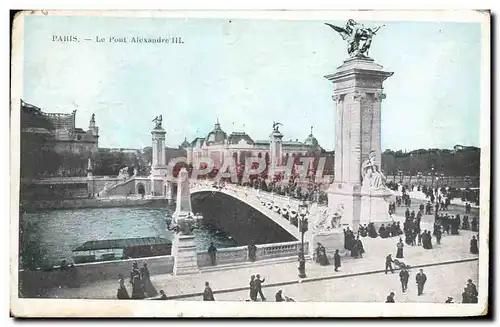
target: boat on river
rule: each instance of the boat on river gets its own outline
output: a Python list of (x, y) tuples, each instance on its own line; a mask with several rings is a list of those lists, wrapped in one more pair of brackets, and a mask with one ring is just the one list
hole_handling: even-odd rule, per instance
[(74, 263), (78, 263), (115, 260), (170, 255), (171, 253), (172, 242), (166, 238), (156, 237), (144, 237), (140, 238), (114, 239), (104, 240), (88, 241), (73, 250), (73, 259)]

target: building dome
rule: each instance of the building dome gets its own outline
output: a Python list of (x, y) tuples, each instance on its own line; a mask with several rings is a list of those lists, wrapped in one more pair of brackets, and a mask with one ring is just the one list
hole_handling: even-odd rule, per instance
[(311, 132), (305, 141), (305, 145), (312, 147), (317, 147), (319, 144), (316, 138), (313, 136), (312, 131), (312, 125), (311, 128)]
[(223, 143), (227, 138), (227, 134), (220, 128), (220, 124), (217, 118), (217, 122), (214, 127), (213, 131), (210, 132), (205, 139), (205, 144), (208, 145), (220, 143)]
[(182, 143), (181, 142), (180, 148), (189, 148), (191, 145), (187, 140), (186, 136), (185, 139)]

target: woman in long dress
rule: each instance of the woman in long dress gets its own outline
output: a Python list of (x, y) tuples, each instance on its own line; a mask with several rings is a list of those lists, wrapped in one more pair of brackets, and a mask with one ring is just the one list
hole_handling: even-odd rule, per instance
[(404, 244), (401, 238), (400, 238), (398, 243), (397, 244), (397, 249), (396, 258), (403, 258), (403, 252)]
[(153, 297), (158, 295), (158, 293), (151, 281), (150, 278), (150, 274), (147, 265), (147, 263), (144, 263), (142, 268), (140, 269), (141, 273), (141, 277), (143, 285), (144, 292), (146, 293), (147, 297)]
[(358, 238), (360, 237), (358, 236), (356, 241), (358, 252), (359, 257), (362, 258), (362, 256), (365, 252), (362, 241)]
[(130, 299), (127, 289), (126, 289), (123, 277), (120, 277), (119, 280), (119, 287), (117, 291), (117, 299)]
[(323, 266), (329, 265), (329, 263), (328, 259), (326, 255), (326, 250), (322, 244), (320, 243), (317, 244), (316, 253), (316, 262)]
[(145, 298), (143, 286), (139, 276), (135, 276), (133, 277), (132, 286), (132, 294), (131, 298), (134, 299), (143, 299)]

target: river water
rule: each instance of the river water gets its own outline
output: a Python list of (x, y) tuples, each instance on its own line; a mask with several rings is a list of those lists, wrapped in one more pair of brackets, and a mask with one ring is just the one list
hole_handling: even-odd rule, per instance
[[(175, 204), (164, 207), (137, 207), (103, 208), (65, 210), (55, 210), (31, 213), (25, 213), (21, 216), (20, 255), (21, 266), (30, 267), (57, 264), (64, 259), (71, 262), (72, 250), (87, 241), (97, 240), (142, 237), (160, 237), (172, 240), (174, 235), (167, 230), (166, 217), (171, 215), (175, 209)], [(199, 251), (205, 251), (212, 241), (217, 248), (233, 247), (238, 245), (230, 236), (207, 224), (202, 224), (199, 229), (194, 230), (196, 245)]]

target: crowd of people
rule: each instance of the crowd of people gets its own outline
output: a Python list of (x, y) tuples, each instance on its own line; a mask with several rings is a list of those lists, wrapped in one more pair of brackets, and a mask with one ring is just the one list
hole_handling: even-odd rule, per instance
[(446, 232), (449, 233), (451, 232), (452, 235), (459, 235), (459, 229), (466, 230), (470, 230), (475, 232), (479, 232), (479, 219), (475, 216), (471, 217), (467, 215), (464, 215), (463, 218), (459, 215), (461, 214), (451, 215), (447, 214), (449, 213), (443, 214), (442, 213), (435, 216), (435, 220), (440, 222)]
[[(132, 290), (132, 294), (129, 296), (126, 285), (125, 286), (124, 276), (120, 274), (119, 277), (119, 287), (117, 291), (117, 299), (144, 299), (148, 297), (154, 297), (158, 295), (158, 293), (151, 281), (150, 276), (149, 270), (146, 262), (143, 263), (143, 267), (139, 268), (137, 262), (133, 262), (132, 271), (131, 269), (129, 283), (131, 284)], [(163, 291), (160, 292), (164, 295)]]
[(344, 234), (344, 249), (346, 250), (346, 254), (350, 254), (350, 256), (356, 259), (358, 258), (362, 258), (362, 257), (365, 252), (365, 250), (362, 242), (360, 238), (360, 234), (359, 231), (357, 236), (354, 235), (353, 231), (349, 229), (349, 227), (343, 230)]
[(382, 238), (386, 238), (398, 236), (403, 234), (401, 227), (399, 222), (393, 222), (386, 225), (382, 223), (377, 233), (374, 223), (370, 223), (358, 226), (358, 236), (365, 237), (376, 238), (379, 236)]

